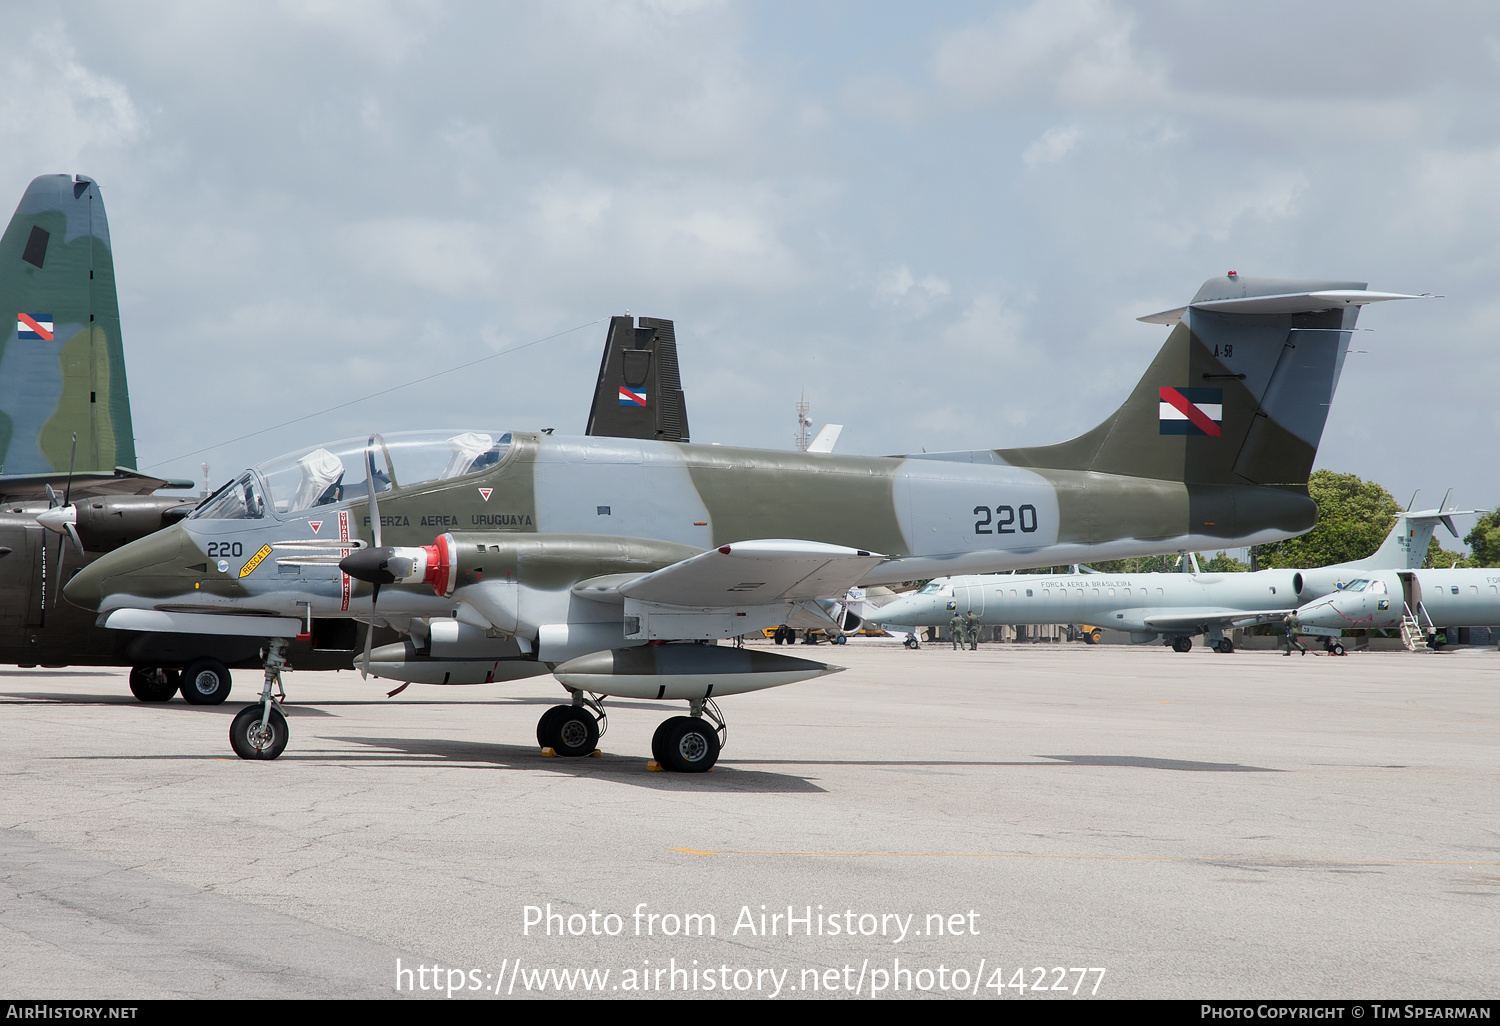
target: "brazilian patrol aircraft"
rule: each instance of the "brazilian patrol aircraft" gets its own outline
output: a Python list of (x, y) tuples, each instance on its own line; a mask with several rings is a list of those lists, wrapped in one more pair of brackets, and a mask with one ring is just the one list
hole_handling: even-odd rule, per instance
[(837, 601), (852, 585), (1265, 542), (1309, 530), (1317, 514), (1306, 484), (1360, 305), (1409, 297), (1370, 291), (1360, 282), (1251, 279), (1232, 274), (1206, 282), (1189, 305), (1142, 319), (1172, 326), (1165, 343), (1129, 398), (1093, 431), (1052, 446), (878, 457), (758, 450), (663, 441), (565, 437), (498, 429), (379, 435), (312, 447), (250, 469), (203, 502), (187, 520), (103, 556), (70, 580), (65, 595), (116, 629), (240, 634), (268, 641), (262, 701), (235, 718), (230, 742), (244, 758), (275, 758), (285, 747), (288, 729), (274, 699), (289, 641), (318, 616), (348, 616), (393, 627), (408, 640), (367, 653), (361, 665), (379, 675), (408, 682), (483, 683), (552, 672), (573, 698), (542, 715), (537, 740), (560, 755), (587, 755), (601, 734), (603, 696), (687, 701), (690, 715), (667, 719), (653, 737), (653, 755), (668, 770), (706, 771), (718, 756), (725, 726), (714, 699), (831, 673), (838, 667), (776, 654), (702, 644), (781, 624), (850, 632), (860, 622)]
[[(1141, 644), (1161, 639), (1179, 653), (1191, 650), (1193, 636), (1204, 633), (1214, 651), (1227, 654), (1235, 649), (1225, 630), (1279, 620), (1316, 596), (1328, 595), (1371, 568), (1410, 572), (1423, 563), (1435, 525), (1442, 522), (1457, 537), (1451, 517), (1483, 511), (1446, 509), (1446, 497), (1439, 509), (1400, 513), (1378, 551), (1364, 559), (1313, 569), (1274, 569), (1248, 573), (1201, 574), (1195, 557), (1189, 552), (1192, 573), (1111, 574), (1107, 573), (976, 575), (934, 579), (917, 592), (885, 604), (876, 615), (887, 631), (898, 632), (947, 623), (953, 615), (974, 611), (978, 624), (1084, 623), (1129, 632), (1132, 643)], [(1342, 646), (1331, 642), (1330, 650), (1342, 655)]]
[(1370, 570), (1342, 584), (1339, 589), (1298, 607), (1295, 616), (1304, 632), (1386, 629), (1399, 629), (1408, 645), (1416, 648), (1419, 641), (1433, 648), (1439, 647), (1438, 635), (1447, 629), (1465, 627), (1492, 627), (1500, 625), (1500, 569), (1492, 568)]

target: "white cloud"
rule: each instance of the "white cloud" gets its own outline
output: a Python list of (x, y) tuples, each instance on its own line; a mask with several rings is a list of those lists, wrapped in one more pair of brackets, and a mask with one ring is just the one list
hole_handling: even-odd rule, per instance
[(877, 306), (899, 309), (918, 316), (924, 315), (951, 296), (952, 289), (948, 282), (934, 275), (929, 274), (917, 279), (908, 265), (903, 264), (887, 270), (878, 276), (874, 288), (874, 295)]
[(57, 23), (36, 29), (27, 39), (11, 48), (0, 74), (0, 139), (6, 140), (4, 161), (17, 167), (34, 169), (32, 174), (56, 170), (83, 170), (75, 165), (86, 154), (125, 145), (139, 138), (144, 129), (144, 120), (124, 85), (81, 64), (64, 25)]
[(493, 249), (488, 230), (473, 222), (416, 217), (374, 219), (350, 225), (344, 232), (345, 258), (356, 261), (372, 279), (455, 297), (486, 294), (495, 284)]
[(1109, 107), (1138, 102), (1161, 93), (1164, 77), (1161, 67), (1134, 51), (1131, 40), (1135, 20), (1108, 0), (1041, 0), (1021, 9), (1001, 10), (984, 23), (950, 31), (937, 40), (933, 66), (935, 80), (960, 97), (973, 103), (1044, 92), (1066, 106)]
[(1059, 161), (1072, 149), (1081, 136), (1081, 130), (1075, 126), (1057, 126), (1047, 130), (1043, 135), (1029, 145), (1023, 153), (1023, 162), (1029, 166)]

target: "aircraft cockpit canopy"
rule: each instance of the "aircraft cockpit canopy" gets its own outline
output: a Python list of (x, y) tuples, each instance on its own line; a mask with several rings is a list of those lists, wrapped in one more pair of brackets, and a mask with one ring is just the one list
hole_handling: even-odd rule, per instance
[(921, 595), (944, 594), (952, 594), (952, 587), (947, 578), (939, 578), (931, 581), (922, 587), (917, 594)]
[(1373, 594), (1384, 594), (1388, 591), (1384, 581), (1360, 578), (1343, 585), (1341, 590), (1353, 592), (1369, 591)]
[(286, 516), (328, 505), (368, 497), (372, 478), (376, 493), (450, 480), (481, 472), (499, 464), (510, 450), (513, 442), (510, 432), (460, 431), (419, 431), (367, 436), (305, 449), (261, 463), (209, 497), (190, 516), (194, 519), (258, 519), (270, 514)]

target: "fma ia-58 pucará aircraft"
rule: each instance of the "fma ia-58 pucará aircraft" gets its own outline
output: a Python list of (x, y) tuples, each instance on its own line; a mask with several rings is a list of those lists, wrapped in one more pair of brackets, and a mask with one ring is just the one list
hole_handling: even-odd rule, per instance
[(573, 699), (542, 715), (538, 742), (561, 755), (587, 755), (598, 742), (605, 696), (687, 701), (690, 715), (666, 720), (653, 737), (653, 755), (667, 769), (702, 772), (717, 759), (725, 726), (714, 699), (833, 673), (838, 667), (771, 653), (705, 644), (780, 624), (849, 632), (860, 624), (839, 602), (852, 585), (1266, 542), (1307, 531), (1317, 516), (1305, 487), (1360, 305), (1406, 296), (1368, 291), (1363, 283), (1253, 279), (1231, 275), (1207, 281), (1190, 305), (1144, 319), (1174, 327), (1129, 399), (1096, 428), (1073, 440), (1043, 447), (872, 457), (486, 430), (380, 436), (315, 447), (256, 466), (208, 498), (183, 522), (107, 554), (73, 578), (64, 594), (112, 628), (240, 634), (268, 639), (263, 699), (235, 717), (230, 740), (243, 758), (275, 758), (287, 743), (287, 727), (273, 695), (288, 642), (315, 616), (350, 616), (398, 629), (408, 641), (365, 654), (365, 668), (407, 682), (478, 683), (553, 673)]

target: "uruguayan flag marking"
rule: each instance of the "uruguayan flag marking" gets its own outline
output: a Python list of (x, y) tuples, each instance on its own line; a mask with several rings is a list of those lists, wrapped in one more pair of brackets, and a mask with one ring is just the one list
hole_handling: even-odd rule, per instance
[(54, 337), (54, 322), (51, 314), (36, 314), (18, 313), (16, 328), (18, 340), (34, 340), (51, 341)]

